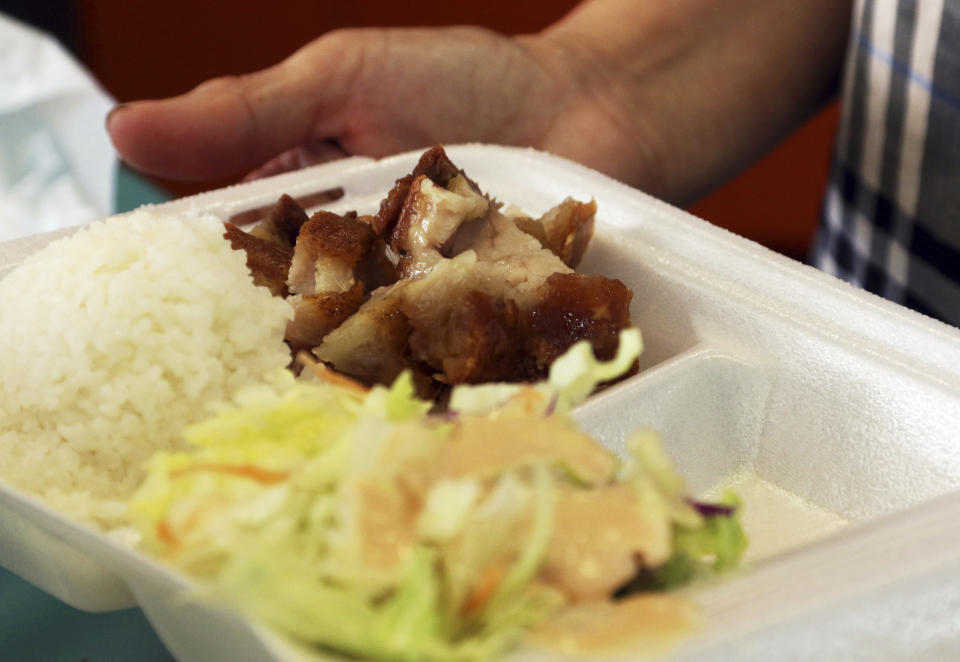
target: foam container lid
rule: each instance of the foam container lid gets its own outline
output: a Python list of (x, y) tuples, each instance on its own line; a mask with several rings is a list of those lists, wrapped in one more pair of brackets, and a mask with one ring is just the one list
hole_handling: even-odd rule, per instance
[[(581, 270), (619, 278), (633, 289), (632, 317), (646, 339), (639, 374), (590, 399), (576, 413), (584, 428), (617, 452), (630, 432), (643, 426), (657, 428), (669, 453), (695, 493), (708, 496), (729, 485), (745, 502), (744, 525), (751, 542), (744, 565), (737, 573), (684, 590), (701, 607), (700, 629), (660, 657), (671, 660), (940, 660), (960, 657), (960, 331), (849, 286), (576, 164), (532, 150), (484, 145), (449, 146), (448, 154), (486, 193), (536, 216), (567, 196), (598, 201), (597, 229)], [(114, 539), (67, 520), (32, 497), (0, 484), (0, 563), (63, 601), (84, 610), (105, 611), (139, 604), (173, 654), (184, 662), (218, 659), (265, 662), (327, 657), (302, 652), (236, 615), (182, 600), (186, 580)], [(159, 205), (159, 211), (203, 210), (223, 217), (272, 203), (282, 193), (298, 196), (339, 185), (346, 195), (326, 208), (372, 212), (395, 179), (411, 171), (420, 151), (379, 160), (353, 158)], [(32, 252), (69, 230), (0, 243), (0, 277)], [(521, 650), (510, 656), (521, 661), (560, 659), (541, 650)]]

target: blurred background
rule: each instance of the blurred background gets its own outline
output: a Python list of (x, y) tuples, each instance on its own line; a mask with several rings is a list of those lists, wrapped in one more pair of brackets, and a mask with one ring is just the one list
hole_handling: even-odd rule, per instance
[[(363, 0), (353, 3), (332, 3), (309, 0), (286, 0), (268, 5), (250, 0), (234, 1), (227, 13), (219, 3), (172, 0), (162, 3), (101, 0), (0, 0), (0, 9), (53, 33), (83, 62), (110, 95), (120, 101), (168, 96), (184, 92), (202, 81), (218, 75), (243, 73), (269, 66), (325, 31), (344, 26), (477, 24), (509, 34), (537, 31), (550, 24), (578, 3), (574, 0), (546, 0), (528, 4), (507, 0), (494, 0), (473, 4), (421, 0), (409, 3)], [(837, 120), (837, 107), (830, 107), (807, 123), (775, 151), (739, 177), (690, 208), (692, 213), (793, 257), (803, 259), (815, 229), (827, 170), (832, 136)], [(221, 186), (229, 181), (190, 183), (157, 181), (163, 187), (179, 196)]]
[[(350, 3), (286, 0), (270, 3), (236, 0), (227, 5), (199, 0), (169, 0), (163, 2), (95, 0), (0, 0), (0, 10), (52, 33), (88, 68), (108, 93), (119, 101), (162, 97), (181, 93), (211, 77), (253, 71), (273, 64), (325, 31), (340, 27), (475, 24), (509, 34), (539, 31), (577, 5), (576, 0), (541, 0), (536, 3), (521, 3), (514, 0), (487, 0), (482, 3), (454, 3), (437, 0), (422, 0), (401, 3), (376, 0), (358, 0)], [(815, 229), (828, 167), (832, 136), (839, 116), (835, 105), (813, 118), (784, 143), (751, 169), (690, 208), (694, 214), (792, 257), (804, 260)], [(154, 180), (158, 186), (178, 196), (222, 186), (230, 181), (188, 183)]]

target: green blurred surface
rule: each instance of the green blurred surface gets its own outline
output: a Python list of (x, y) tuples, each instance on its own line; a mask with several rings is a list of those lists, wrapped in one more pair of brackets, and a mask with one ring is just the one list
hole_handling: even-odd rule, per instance
[(139, 609), (129, 609), (101, 614), (86, 613), (72, 608), (20, 579), (7, 571), (0, 568), (0, 661), (13, 662), (174, 662), (173, 658), (160, 641)]
[[(173, 662), (175, 658), (165, 649), (140, 609), (130, 609), (102, 614), (85, 613), (68, 606), (0, 567), (0, 662)], [(169, 198), (166, 193), (127, 168), (120, 165), (116, 174), (115, 213), (127, 211), (143, 204), (163, 202)]]
[(172, 197), (165, 191), (159, 188), (123, 164), (119, 164), (116, 170), (114, 204), (113, 213), (120, 213), (129, 211), (143, 204), (160, 203), (168, 200)]

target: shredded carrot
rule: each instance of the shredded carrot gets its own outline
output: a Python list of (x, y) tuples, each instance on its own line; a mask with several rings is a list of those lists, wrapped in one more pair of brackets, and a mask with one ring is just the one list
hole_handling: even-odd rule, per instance
[(231, 475), (247, 478), (265, 484), (273, 484), (285, 481), (290, 475), (288, 471), (278, 471), (266, 469), (253, 465), (246, 464), (240, 465), (232, 465), (216, 463), (200, 463), (180, 469), (171, 473), (171, 477), (176, 478), (188, 473), (199, 471), (206, 471)]
[(308, 369), (319, 379), (330, 384), (343, 387), (363, 393), (369, 392), (369, 387), (349, 377), (329, 368), (325, 365), (317, 361), (313, 356), (306, 352), (302, 351), (297, 354), (296, 362)]
[(180, 541), (174, 533), (167, 519), (162, 519), (156, 523), (155, 533), (158, 539), (171, 547), (178, 547)]
[(532, 414), (540, 411), (543, 407), (543, 402), (544, 398), (543, 394), (533, 388), (527, 387), (523, 387), (515, 396), (523, 407), (525, 413)]
[(475, 613), (484, 607), (494, 595), (503, 578), (504, 571), (502, 566), (498, 565), (493, 565), (487, 568), (465, 599), (462, 608), (463, 613), (468, 614)]

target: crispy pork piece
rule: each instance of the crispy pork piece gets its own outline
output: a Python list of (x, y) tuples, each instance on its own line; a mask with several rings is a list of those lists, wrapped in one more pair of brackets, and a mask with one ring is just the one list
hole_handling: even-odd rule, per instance
[[(325, 337), (322, 343), (313, 350), (314, 355), (347, 375), (368, 383), (388, 383), (406, 369), (435, 373), (442, 370), (441, 350), (427, 346), (433, 339), (442, 341), (444, 329), (471, 292), (481, 292), (497, 279), (482, 279), (480, 270), (473, 269), (477, 258), (471, 253), (449, 260), (443, 260), (419, 280), (401, 279), (391, 286), (377, 289), (357, 312)], [(411, 351), (410, 341), (415, 325), (419, 331), (417, 352)]]
[[(544, 376), (551, 362), (579, 339), (589, 338), (598, 354), (608, 359), (615, 353), (619, 330), (629, 326), (630, 291), (618, 281), (575, 274), (570, 266), (579, 262), (592, 235), (595, 204), (566, 200), (539, 219), (518, 220), (505, 215), (438, 149), (426, 153), (412, 174), (397, 181), (371, 225), (376, 233), (389, 234), (391, 250), (398, 256), (398, 283), (379, 291), (341, 326), (328, 334), (314, 352), (320, 359), (361, 380), (372, 379), (371, 356), (391, 367), (391, 376), (404, 369), (429, 369), (437, 382), (447, 384), (526, 380)], [(405, 324), (399, 326), (387, 316), (390, 311), (400, 311)], [(351, 357), (358, 352), (365, 354), (361, 360)], [(391, 342), (379, 343), (380, 337), (389, 337)]]
[(376, 235), (369, 223), (359, 219), (354, 212), (343, 216), (320, 210), (301, 227), (297, 240), (287, 283), (293, 295), (289, 298), (294, 308), (294, 318), (287, 328), (286, 339), (295, 349), (311, 349), (321, 344), (323, 338), (359, 309), (367, 293), (378, 286), (395, 281), (395, 268), (387, 258), (384, 241)]
[(308, 217), (303, 207), (291, 196), (284, 194), (269, 210), (261, 222), (250, 230), (249, 234), (271, 242), (288, 249), (293, 249), (302, 226), (308, 221)]
[(398, 218), (414, 178), (414, 175), (407, 175), (397, 180), (385, 198), (381, 201), (379, 211), (374, 216), (371, 225), (376, 233), (380, 236), (389, 236)]
[(230, 243), (234, 250), (242, 250), (246, 253), (247, 265), (251, 272), (255, 284), (267, 287), (276, 296), (285, 297), (288, 293), (286, 282), (294, 251), (267, 240), (256, 237), (229, 223), (225, 223), (225, 232), (224, 236)]
[(435, 378), (439, 381), (452, 384), (498, 381), (516, 381), (529, 378), (531, 373), (523, 349), (523, 343), (518, 331), (518, 309), (513, 301), (496, 298), (476, 290), (471, 290), (455, 305), (444, 307), (428, 322), (424, 318), (423, 309), (410, 305), (407, 315), (411, 322), (411, 334), (409, 338), (410, 357), (426, 364), (436, 373)]
[(542, 247), (536, 239), (518, 229), (512, 220), (494, 209), (487, 217), (479, 221), (463, 225), (454, 238), (449, 253), (454, 257), (470, 253), (475, 256), (477, 264), (476, 268), (482, 272), (482, 278), (497, 284), (495, 294), (515, 300), (522, 309), (527, 309), (541, 297), (540, 288), (549, 276), (555, 273), (573, 273), (551, 250)]
[[(426, 151), (419, 160), (412, 174), (416, 176), (425, 175), (440, 186), (446, 187), (450, 181), (458, 175), (464, 175), (463, 171), (450, 160), (442, 146), (434, 146)], [(479, 189), (474, 182), (470, 182), (474, 190), (479, 193)]]
[[(619, 330), (630, 326), (629, 305), (632, 294), (620, 281), (589, 275), (556, 272), (540, 280), (536, 287), (526, 291), (510, 280), (517, 268), (501, 263), (479, 261), (473, 252), (466, 252), (454, 258), (443, 260), (419, 280), (404, 280), (381, 290), (338, 328), (328, 334), (313, 353), (349, 376), (371, 383), (372, 365), (380, 362), (393, 367), (386, 372), (394, 378), (401, 370), (429, 368), (436, 381), (448, 384), (530, 380), (545, 376), (552, 361), (578, 340), (589, 339), (599, 357), (610, 359), (616, 352)], [(389, 311), (400, 311), (405, 322), (402, 327), (387, 322)], [(522, 294), (527, 307), (518, 305), (518, 294)]]
[(462, 224), (485, 218), (489, 214), (491, 206), (488, 200), (471, 189), (462, 175), (456, 175), (448, 184), (449, 190), (438, 185), (425, 175), (419, 175), (411, 184), (391, 236), (390, 247), (399, 257), (397, 268), (398, 278), (417, 278), (422, 276), (440, 260), (451, 255), (444, 249)]
[(287, 341), (294, 350), (309, 350), (318, 360), (365, 384), (390, 383), (404, 370), (412, 371), (419, 395), (431, 397), (455, 384), (542, 379), (554, 359), (579, 340), (588, 339), (599, 357), (609, 359), (615, 354), (620, 330), (629, 326), (630, 290), (617, 280), (574, 273), (592, 235), (596, 205), (568, 199), (537, 219), (508, 216), (436, 147), (424, 153), (412, 174), (398, 180), (373, 217), (316, 212), (308, 221), (294, 199), (281, 198), (255, 238), (238, 230), (227, 232), (235, 247), (245, 248), (255, 278), (282, 295), (288, 294), (296, 315), (287, 328)]
[(560, 204), (549, 210), (539, 219), (522, 216), (515, 217), (514, 220), (519, 229), (536, 238), (542, 246), (552, 251), (570, 268), (576, 268), (582, 259), (593, 233), (596, 208), (596, 202), (583, 203), (568, 197)]
[[(387, 236), (391, 234), (397, 222), (413, 181), (420, 176), (425, 176), (441, 188), (445, 188), (451, 180), (459, 174), (463, 175), (462, 171), (451, 162), (442, 147), (436, 146), (423, 153), (411, 174), (398, 179), (381, 204), (378, 212), (371, 223), (378, 235)], [(479, 189), (475, 183), (467, 179), (474, 191), (479, 192)]]
[[(344, 194), (344, 188), (336, 187), (298, 196), (294, 200), (301, 209), (315, 207), (342, 198)], [(269, 205), (247, 210), (231, 216), (227, 221), (237, 226), (249, 225), (263, 220), (276, 205)]]
[(313, 350), (313, 354), (319, 359), (333, 366), (336, 370), (367, 384), (389, 384), (405, 369), (412, 369), (413, 365), (408, 352), (408, 341), (411, 330), (409, 321), (398, 307), (406, 281), (399, 281), (396, 285), (375, 291), (357, 313), (349, 317), (338, 327), (325, 336), (322, 343)]
[(314, 294), (297, 294), (288, 298), (294, 309), (294, 318), (288, 323), (285, 333), (285, 339), (294, 351), (309, 350), (321, 344), (325, 336), (340, 325), (360, 308), (364, 298), (363, 283), (357, 281), (353, 286), (342, 292), (329, 292)]
[(300, 229), (289, 274), (288, 284), (290, 291), (296, 294), (336, 293), (348, 291), (357, 281), (364, 281), (366, 292), (395, 280), (393, 265), (386, 258), (383, 240), (377, 237), (369, 223), (359, 219), (354, 213), (341, 216), (325, 211), (319, 211)]
[(618, 344), (619, 331), (630, 326), (629, 306), (633, 293), (621, 281), (600, 276), (571, 273), (557, 273), (549, 277), (543, 287), (540, 300), (523, 315), (521, 321), (528, 354), (535, 359), (538, 368), (545, 369), (574, 343), (583, 339), (589, 339), (598, 358), (609, 360), (615, 355)]

